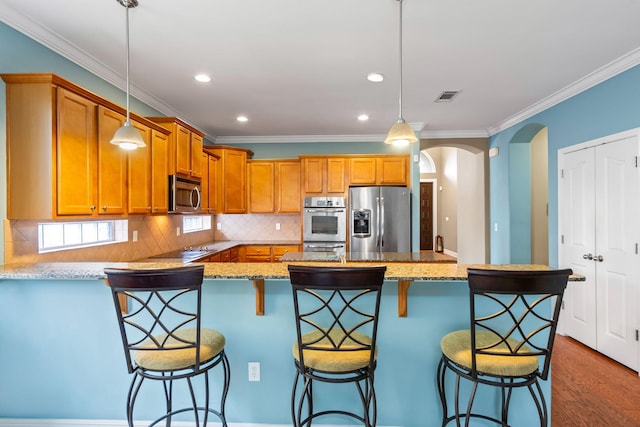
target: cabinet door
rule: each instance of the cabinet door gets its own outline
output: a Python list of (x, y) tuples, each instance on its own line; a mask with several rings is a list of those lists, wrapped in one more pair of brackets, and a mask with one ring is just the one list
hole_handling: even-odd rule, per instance
[(96, 122), (97, 116), (97, 104), (61, 88), (57, 92), (57, 105), (58, 123), (56, 141), (56, 209), (57, 215), (92, 215), (96, 208), (96, 194), (95, 190), (97, 181), (96, 166), (97, 128)]
[(146, 145), (146, 147), (128, 151), (128, 159), (127, 178), (128, 176), (127, 189), (128, 199), (127, 210), (129, 214), (148, 214), (151, 210), (151, 129), (146, 126), (134, 122), (132, 123), (140, 133)]
[(407, 185), (408, 159), (407, 157), (384, 157), (378, 159), (378, 184), (383, 185)]
[(126, 159), (125, 152), (116, 145), (111, 144), (110, 142), (116, 130), (124, 124), (125, 116), (100, 106), (98, 109), (98, 179), (98, 213), (106, 215), (120, 215), (125, 213), (126, 195)]
[(208, 192), (209, 208), (209, 212), (214, 213), (218, 211), (218, 193), (217, 180), (218, 168), (219, 164), (215, 156), (207, 156), (208, 166)]
[(155, 131), (152, 131), (151, 150), (151, 199), (152, 213), (159, 214), (168, 212), (168, 149), (169, 139), (168, 135)]
[(377, 159), (372, 157), (373, 158), (351, 158), (349, 164), (349, 174), (350, 178), (349, 181), (351, 185), (376, 185), (376, 171)]
[(301, 188), (300, 181), (301, 169), (299, 161), (291, 161), (289, 162), (276, 162), (276, 194), (277, 198), (276, 205), (276, 213), (301, 213)]
[(202, 155), (203, 149), (203, 138), (199, 135), (191, 132), (190, 139), (191, 137), (190, 150), (190, 175), (195, 178), (201, 178), (203, 175), (203, 169), (207, 163), (203, 163), (204, 159)]
[(224, 213), (246, 213), (246, 153), (243, 151), (234, 151), (230, 150), (225, 152), (224, 157), (224, 186), (221, 190), (224, 196)]
[(176, 144), (176, 173), (186, 176), (190, 176), (191, 172), (191, 159), (190, 155), (191, 151), (190, 149), (191, 145), (191, 132), (182, 126), (177, 125), (175, 126), (176, 132), (175, 138)]
[(254, 213), (273, 213), (275, 208), (275, 182), (275, 166), (273, 161), (252, 161), (247, 164), (249, 212)]
[(284, 246), (276, 245), (278, 246), (273, 246), (272, 250), (273, 252), (273, 261), (276, 262), (280, 262), (281, 257), (287, 253), (290, 252), (298, 252), (300, 247), (296, 246)]
[(339, 158), (328, 158), (326, 165), (326, 193), (339, 193), (343, 194), (345, 191), (345, 159)]
[(204, 213), (208, 213), (210, 208), (209, 193), (209, 180), (208, 161), (209, 155), (203, 152), (201, 153), (202, 161), (203, 166), (201, 176), (201, 211)]
[(316, 193), (321, 194), (324, 190), (324, 179), (326, 160), (322, 158), (305, 158), (303, 161), (303, 169), (304, 173), (303, 182), (305, 193)]

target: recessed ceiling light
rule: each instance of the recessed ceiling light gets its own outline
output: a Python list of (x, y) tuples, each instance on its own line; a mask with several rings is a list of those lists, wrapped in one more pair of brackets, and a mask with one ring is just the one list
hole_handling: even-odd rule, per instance
[(358, 116), (358, 120), (361, 121), (367, 121), (369, 118), (369, 116), (365, 114), (362, 114)]
[(236, 118), (236, 120), (239, 122), (248, 122), (248, 118), (246, 116), (242, 115), (241, 115)]
[(367, 80), (371, 81), (372, 82), (381, 82), (385, 79), (384, 78), (383, 74), (375, 72), (374, 72), (367, 74)]
[(211, 81), (211, 77), (209, 75), (205, 74), (198, 74), (194, 76), (194, 77), (196, 81), (204, 83), (207, 83)]

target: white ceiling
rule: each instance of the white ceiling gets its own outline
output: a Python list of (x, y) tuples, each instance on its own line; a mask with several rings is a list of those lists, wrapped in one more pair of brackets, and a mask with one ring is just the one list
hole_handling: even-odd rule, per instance
[[(167, 115), (176, 115), (203, 130), (218, 143), (292, 141), (381, 139), (398, 117), (399, 70), (398, 0), (141, 0), (138, 7), (130, 10), (132, 94)], [(403, 117), (422, 130), (422, 136), (487, 136), (640, 62), (640, 0), (403, 0)], [(0, 19), (117, 86), (125, 88), (125, 9), (115, 0), (0, 0)], [(450, 104), (433, 102), (445, 90), (462, 91)], [(205, 85), (194, 82), (193, 75), (199, 72), (210, 73), (213, 81)], [(383, 83), (367, 82), (366, 74), (375, 71), (386, 75)], [(369, 122), (358, 122), (356, 117), (364, 112), (370, 116)], [(240, 113), (250, 117), (246, 124), (234, 120)]]

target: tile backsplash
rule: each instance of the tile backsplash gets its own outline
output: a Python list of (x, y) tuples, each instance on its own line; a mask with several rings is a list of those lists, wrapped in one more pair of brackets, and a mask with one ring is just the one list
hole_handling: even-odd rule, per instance
[[(39, 221), (31, 220), (5, 220), (5, 264), (14, 263), (90, 261), (119, 262), (135, 260), (190, 246), (196, 246), (218, 241), (236, 240), (240, 241), (263, 240), (276, 242), (280, 241), (301, 240), (301, 222), (300, 215), (216, 215), (212, 217), (212, 230), (177, 235), (176, 228), (182, 229), (182, 215), (154, 216), (128, 217), (128, 225), (129, 241), (106, 245), (38, 254), (38, 235), (37, 226)], [(132, 241), (133, 231), (137, 231), (138, 239), (136, 243)], [(219, 223), (221, 230), (216, 230)], [(275, 230), (278, 223), (280, 230)]]

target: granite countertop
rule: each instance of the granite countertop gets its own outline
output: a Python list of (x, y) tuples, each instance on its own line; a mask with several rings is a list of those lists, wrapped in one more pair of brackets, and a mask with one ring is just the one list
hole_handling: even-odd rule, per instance
[(167, 263), (179, 263), (192, 262), (215, 254), (237, 246), (246, 245), (265, 245), (269, 246), (290, 245), (300, 245), (300, 240), (294, 240), (276, 241), (252, 240), (248, 241), (245, 240), (241, 241), (218, 241), (202, 244), (189, 248), (193, 252), (187, 251), (187, 248), (183, 251), (179, 249), (145, 258), (137, 260), (135, 262), (147, 262), (156, 263), (160, 262)]
[[(361, 262), (406, 263), (457, 263), (457, 258), (443, 253), (431, 252), (385, 252), (381, 253), (377, 252), (348, 252), (344, 254), (346, 262)], [(339, 256), (333, 252), (289, 252), (281, 257), (281, 262), (331, 261), (339, 261)]]
[[(70, 262), (63, 263), (8, 264), (0, 266), (0, 279), (44, 280), (72, 280), (105, 279), (104, 267), (142, 269), (165, 268), (181, 266), (186, 264), (179, 262), (131, 262), (111, 263), (89, 262)], [(499, 265), (483, 264), (465, 265), (450, 263), (423, 263), (419, 262), (405, 263), (386, 262), (381, 264), (387, 265), (386, 279), (391, 280), (418, 281), (466, 281), (468, 267), (514, 270), (547, 269), (547, 266), (522, 264), (516, 265)], [(288, 279), (287, 262), (279, 263), (205, 263), (205, 279), (238, 279), (242, 280), (267, 279)], [(350, 262), (343, 264), (338, 262), (323, 261), (319, 262), (301, 262), (296, 264), (324, 266), (370, 266), (376, 263), (368, 262)], [(570, 280), (585, 280), (582, 276), (574, 275)]]

